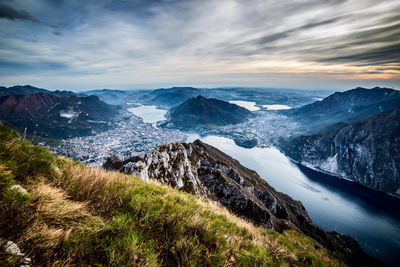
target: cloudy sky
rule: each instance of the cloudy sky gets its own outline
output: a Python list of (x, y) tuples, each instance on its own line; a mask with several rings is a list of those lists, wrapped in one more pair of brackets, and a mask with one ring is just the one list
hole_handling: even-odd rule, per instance
[(42, 88), (76, 90), (100, 88), (119, 88), (123, 89), (183, 86), (213, 87), (220, 86), (246, 86), (317, 89), (348, 89), (358, 86), (379, 86), (400, 87), (400, 0), (307, 0), (288, 1), (252, 0), (119, 0), (115, 1), (97, 0), (0, 0), (0, 85), (31, 84)]

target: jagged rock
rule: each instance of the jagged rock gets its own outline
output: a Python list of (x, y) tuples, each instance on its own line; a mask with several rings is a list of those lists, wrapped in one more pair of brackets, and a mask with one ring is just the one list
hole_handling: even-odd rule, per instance
[(356, 241), (350, 237), (341, 236), (334, 232), (328, 233), (313, 223), (301, 202), (294, 200), (285, 194), (278, 192), (273, 188), (254, 171), (242, 166), (239, 162), (215, 148), (198, 140), (192, 143), (172, 143), (160, 146), (143, 157), (137, 157), (122, 161), (115, 157), (110, 157), (104, 165), (107, 169), (113, 168), (122, 172), (139, 176), (145, 180), (155, 180), (169, 185), (174, 188), (217, 201), (237, 215), (247, 219), (258, 225), (279, 231), (286, 229), (294, 229), (312, 238), (325, 247), (334, 251), (339, 251), (344, 256), (343, 260), (350, 265), (359, 266), (367, 266), (378, 263), (375, 259), (365, 254)]
[(121, 161), (118, 157), (114, 156), (109, 156), (106, 161), (103, 165), (103, 169), (104, 168), (108, 170), (120, 170), (120, 169), (123, 165), (123, 161)]
[(29, 267), (31, 263), (31, 259), (29, 257), (25, 257), (25, 254), (21, 252), (21, 251), (17, 244), (11, 241), (7, 241), (2, 239), (0, 239), (0, 245), (2, 248), (5, 254), (11, 255), (15, 256), (20, 257), (19, 264), (20, 262), (20, 267)]

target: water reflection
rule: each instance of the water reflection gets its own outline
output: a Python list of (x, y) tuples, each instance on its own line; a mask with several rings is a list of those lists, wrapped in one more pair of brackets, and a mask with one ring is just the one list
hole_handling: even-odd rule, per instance
[(165, 114), (168, 112), (165, 110), (159, 109), (154, 105), (139, 105), (141, 106), (126, 109), (131, 112), (135, 115), (142, 118), (144, 122), (154, 124), (159, 121), (165, 120)]
[(260, 109), (260, 108), (256, 106), (256, 102), (248, 101), (234, 100), (236, 101), (229, 101), (229, 103), (235, 104), (239, 106), (243, 107), (251, 111), (256, 111)]

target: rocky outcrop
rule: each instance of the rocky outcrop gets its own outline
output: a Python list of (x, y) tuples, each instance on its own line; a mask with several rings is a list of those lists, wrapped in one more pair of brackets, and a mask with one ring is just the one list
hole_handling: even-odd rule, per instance
[(108, 159), (104, 166), (108, 169), (116, 169), (122, 172), (139, 176), (145, 180), (151, 179), (167, 184), (175, 188), (200, 196), (206, 197), (220, 203), (232, 212), (251, 221), (256, 224), (279, 231), (286, 229), (294, 229), (312, 238), (326, 248), (342, 253), (344, 261), (352, 265), (369, 265), (369, 261), (376, 264), (375, 260), (366, 255), (355, 240), (348, 236), (343, 236), (333, 232), (328, 233), (318, 226), (313, 224), (301, 202), (294, 200), (287, 195), (276, 191), (254, 171), (243, 166), (236, 160), (213, 147), (198, 140), (190, 144), (182, 143), (172, 143), (160, 146), (143, 157), (137, 157), (123, 161), (113, 157)]
[[(11, 241), (4, 240), (0, 238), (0, 254), (4, 254), (7, 257), (13, 257), (14, 259), (12, 263), (16, 266), (25, 267), (29, 267), (31, 263), (31, 259), (28, 257), (23, 253), (21, 251), (17, 244)], [(0, 262), (2, 260), (0, 255), (0, 257)]]
[(322, 170), (335, 174), (337, 174), (373, 189), (400, 195), (400, 109), (396, 109), (391, 111), (361, 122), (348, 123), (341, 127), (329, 131), (311, 135), (296, 136), (282, 142), (281, 147), (286, 154), (303, 165), (316, 167)]

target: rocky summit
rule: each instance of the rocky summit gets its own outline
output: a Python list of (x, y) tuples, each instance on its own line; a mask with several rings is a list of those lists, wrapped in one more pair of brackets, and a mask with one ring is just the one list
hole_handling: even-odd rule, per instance
[(362, 266), (376, 263), (374, 259), (364, 253), (356, 241), (349, 236), (340, 235), (335, 232), (326, 232), (318, 226), (313, 224), (301, 202), (294, 200), (286, 194), (278, 192), (273, 188), (254, 171), (243, 166), (236, 160), (215, 148), (197, 140), (192, 143), (172, 143), (160, 146), (143, 157), (135, 157), (122, 161), (116, 157), (109, 157), (103, 166), (105, 169), (118, 170), (125, 173), (139, 176), (145, 180), (155, 180), (181, 190), (219, 202), (233, 213), (264, 227), (280, 231), (288, 229), (293, 229), (312, 238), (324, 247), (337, 251), (342, 255), (344, 261), (349, 264)]

